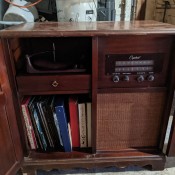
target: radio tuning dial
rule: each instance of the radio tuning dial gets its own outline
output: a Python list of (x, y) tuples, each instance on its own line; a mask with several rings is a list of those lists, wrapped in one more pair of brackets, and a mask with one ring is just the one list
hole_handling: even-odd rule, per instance
[(154, 76), (153, 75), (149, 75), (147, 78), (148, 81), (154, 81)]
[(145, 76), (141, 75), (137, 77), (137, 81), (139, 82), (143, 82), (144, 81), (144, 77)]
[(115, 75), (113, 77), (113, 82), (115, 83), (119, 82), (120, 78), (119, 80), (119, 76)]
[(127, 75), (125, 75), (123, 80), (125, 81), (129, 81), (129, 76)]

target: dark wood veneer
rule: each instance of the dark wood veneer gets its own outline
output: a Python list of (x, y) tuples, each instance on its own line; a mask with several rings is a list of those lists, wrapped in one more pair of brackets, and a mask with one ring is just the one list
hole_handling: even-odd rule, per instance
[(7, 74), (7, 68), (5, 62), (6, 60), (3, 58), (7, 58), (5, 53), (6, 53), (3, 47), (4, 46), (0, 40), (0, 85), (1, 89), (0, 94), (0, 158), (0, 174), (4, 175), (5, 174), (14, 174), (19, 169), (21, 165), (21, 161), (23, 157), (21, 142), (17, 123), (16, 112), (14, 108), (12, 90), (12, 88), (9, 83), (9, 78)]
[[(175, 58), (174, 53), (175, 27), (172, 25), (150, 21), (135, 21), (131, 22), (107, 22), (77, 23), (27, 23), (5, 29), (0, 32), (1, 39), (0, 48), (0, 114), (4, 117), (0, 119), (2, 125), (0, 135), (0, 154), (3, 158), (4, 165), (2, 171), (0, 168), (0, 175), (9, 174), (14, 174), (21, 166), (21, 170), (29, 175), (33, 175), (37, 169), (50, 170), (54, 169), (83, 168), (106, 167), (110, 166), (125, 167), (131, 165), (145, 166), (150, 165), (155, 170), (163, 170), (165, 162), (165, 156), (162, 152), (163, 144), (171, 106), (175, 84), (175, 78), (174, 63)], [(44, 153), (36, 151), (31, 151), (27, 141), (27, 137), (20, 107), (21, 99), (27, 95), (46, 95), (49, 94), (79, 94), (92, 97), (92, 148), (88, 149), (79, 149), (69, 153), (60, 152)], [(136, 82), (135, 77), (131, 76), (130, 82), (125, 82), (113, 83), (110, 76), (105, 76), (105, 54), (121, 54), (123, 53), (127, 54), (142, 53), (164, 53), (162, 72), (155, 74), (155, 82), (146, 82), (140, 83)], [(57, 50), (61, 51), (61, 56), (67, 55), (67, 60), (72, 59), (76, 60), (76, 56), (82, 53), (86, 53), (88, 65), (86, 73), (70, 74), (72, 73), (60, 74), (29, 74), (24, 70), (25, 54), (31, 54), (45, 50), (52, 50), (52, 42), (56, 43)], [(137, 140), (125, 140), (126, 145), (122, 146), (122, 139), (126, 138), (127, 134), (122, 133), (115, 137), (115, 145), (107, 144), (107, 148), (99, 144), (107, 139), (110, 139), (108, 131), (111, 129), (116, 135), (116, 130), (121, 127), (115, 128), (113, 123), (117, 123), (117, 118), (120, 118), (125, 127), (133, 131), (137, 126), (139, 131), (139, 127), (134, 121), (141, 123), (141, 129), (145, 131), (142, 139), (138, 132), (136, 135), (143, 141), (137, 145)], [(112, 101), (127, 103), (127, 99), (130, 100), (129, 105), (132, 106), (134, 100), (135, 109), (139, 111), (139, 104), (145, 104), (141, 111), (143, 115), (137, 114), (131, 110), (125, 115), (125, 108), (122, 116), (109, 113), (116, 110), (117, 106), (113, 105)], [(173, 122), (171, 137), (171, 141), (169, 145), (169, 154), (174, 155), (175, 149), (173, 148), (175, 141), (175, 134), (174, 126), (175, 122)], [(105, 108), (105, 113), (101, 115), (97, 112), (102, 110), (103, 103), (110, 100), (110, 106)], [(154, 134), (149, 141), (149, 135), (145, 132), (151, 128)], [(59, 83), (55, 88), (52, 84), (55, 81)], [(146, 145), (144, 135), (150, 144)], [(116, 138), (120, 138), (120, 144), (117, 148), (118, 141)], [(107, 133), (100, 135), (105, 128)], [(156, 105), (155, 110), (150, 104)], [(137, 99), (134, 99), (134, 94), (137, 94)], [(104, 121), (108, 119), (109, 125)], [(8, 147), (4, 147), (4, 141)], [(124, 120), (128, 121), (126, 126)], [(1, 152), (4, 148), (5, 154)], [(72, 44), (76, 41), (76, 46)], [(104, 123), (101, 123), (101, 117)], [(6, 148), (10, 149), (9, 153)], [(74, 53), (74, 57), (70, 56)], [(70, 49), (66, 50), (67, 46)], [(156, 127), (153, 127), (154, 123)]]
[[(37, 92), (41, 93), (48, 92), (50, 91), (54, 93), (56, 91), (65, 91), (63, 92), (70, 91), (81, 91), (86, 90), (86, 91), (90, 90), (91, 82), (91, 76), (89, 75), (49, 75), (51, 76), (47, 75), (43, 76), (44, 75), (39, 76), (38, 74), (38, 76), (32, 75), (34, 76), (28, 75), (30, 76), (18, 76), (16, 77), (18, 86), (18, 91), (21, 93), (25, 94), (30, 93), (32, 88), (35, 87), (33, 90), (33, 92), (37, 93)], [(59, 84), (55, 86), (54, 86), (53, 82), (57, 82)]]
[(136, 36), (141, 35), (148, 35), (152, 34), (157, 35), (163, 34), (170, 35), (170, 34), (174, 35), (174, 26), (170, 24), (157, 22), (152, 20), (148, 21), (139, 21), (123, 22), (125, 21), (117, 22), (104, 22), (106, 21), (100, 22), (66, 22), (48, 22), (42, 23), (38, 22), (34, 23), (26, 23), (13, 27), (11, 27), (1, 31), (0, 32), (1, 37), (12, 38), (27, 37), (31, 38), (32, 37), (68, 37), (66, 36), (72, 37), (76, 37), (97, 36), (105, 36), (114, 35), (112, 36), (121, 35), (127, 35), (127, 34)]

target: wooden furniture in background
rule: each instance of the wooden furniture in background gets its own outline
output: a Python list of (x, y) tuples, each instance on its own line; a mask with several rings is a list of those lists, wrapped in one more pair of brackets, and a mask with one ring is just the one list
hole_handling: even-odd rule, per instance
[(163, 22), (171, 24), (173, 24), (174, 26), (175, 22), (175, 2), (172, 0), (168, 1), (158, 0), (149, 0), (144, 4), (146, 4), (145, 7), (145, 18), (143, 19), (148, 20), (153, 20), (161, 22)]

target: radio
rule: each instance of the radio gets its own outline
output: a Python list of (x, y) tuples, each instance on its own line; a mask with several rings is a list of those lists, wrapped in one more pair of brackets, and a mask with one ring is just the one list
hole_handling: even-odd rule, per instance
[(112, 80), (116, 83), (120, 81), (121, 80), (126, 81), (130, 81), (131, 75), (132, 77), (134, 76), (135, 77), (131, 79), (134, 81), (135, 79), (137, 82), (150, 81), (155, 81), (155, 74), (160, 73), (161, 73), (163, 64), (163, 53), (146, 53), (144, 54), (110, 54), (106, 55), (105, 66), (105, 74), (107, 75), (111, 75), (113, 76)]
[(171, 49), (167, 43), (171, 43), (171, 38), (169, 37), (166, 38), (157, 36), (152, 37), (144, 36), (121, 36), (119, 37), (104, 37), (99, 40), (99, 47), (100, 49), (98, 63), (99, 67), (98, 68), (98, 86), (101, 90), (101, 88), (116, 88), (121, 87), (125, 88), (140, 87), (161, 87), (166, 86), (168, 66), (170, 54), (170, 49)]

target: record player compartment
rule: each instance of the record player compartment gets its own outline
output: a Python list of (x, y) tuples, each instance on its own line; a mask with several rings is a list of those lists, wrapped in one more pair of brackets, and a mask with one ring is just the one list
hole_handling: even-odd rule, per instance
[(80, 73), (85, 72), (89, 74), (91, 73), (91, 68), (92, 60), (91, 62), (92, 52), (92, 39), (89, 37), (83, 37), (77, 38), (71, 37), (61, 38), (25, 38), (21, 39), (21, 42), (24, 47), (22, 48), (24, 53), (22, 57), (23, 60), (26, 64), (26, 73), (33, 73), (37, 74), (44, 73), (48, 74), (49, 73)]

